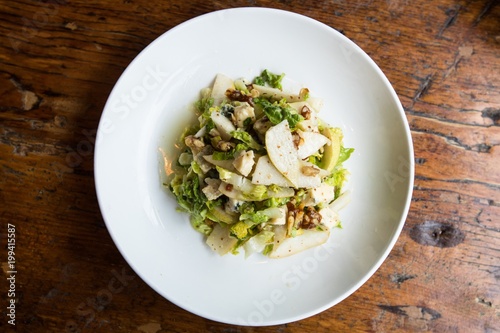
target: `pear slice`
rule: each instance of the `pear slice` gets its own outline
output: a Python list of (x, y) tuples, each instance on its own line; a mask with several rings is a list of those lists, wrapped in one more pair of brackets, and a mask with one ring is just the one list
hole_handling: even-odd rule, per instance
[(321, 132), (324, 136), (330, 140), (330, 144), (324, 145), (324, 153), (319, 165), (321, 168), (330, 172), (332, 171), (337, 163), (340, 154), (341, 136), (339, 132), (334, 129), (326, 127)]
[(288, 122), (287, 120), (283, 120), (282, 122), (270, 128), (265, 135), (265, 143), (268, 154), (271, 161), (278, 171), (292, 183), (297, 188), (297, 182), (300, 175), (300, 160), (298, 156)]
[(219, 132), (222, 139), (227, 141), (231, 139), (231, 132), (235, 131), (237, 129), (236, 128), (230, 120), (224, 116), (221, 112), (217, 111), (210, 113), (210, 116), (216, 127)]
[(257, 90), (260, 94), (260, 96), (274, 100), (278, 101), (284, 98), (288, 102), (296, 102), (303, 101), (305, 97), (304, 95), (305, 91), (298, 94), (291, 93), (287, 92), (275, 88), (253, 84), (253, 88)]
[(238, 222), (238, 216), (235, 214), (230, 214), (224, 210), (224, 209), (219, 206), (217, 206), (213, 208), (207, 213), (207, 217), (211, 219), (216, 221), (220, 221), (227, 224), (233, 224), (237, 222)]
[(222, 167), (223, 168), (227, 170), (232, 172), (236, 172), (236, 168), (233, 165), (234, 159), (222, 160), (215, 160), (213, 157), (213, 155), (204, 155), (203, 158), (208, 162), (216, 166)]
[(281, 244), (273, 249), (269, 255), (270, 258), (283, 258), (322, 244), (328, 240), (330, 234), (329, 231), (305, 230), (302, 234), (295, 237), (285, 238), (281, 241)]
[(217, 223), (216, 223), (210, 235), (207, 237), (206, 244), (221, 256), (227, 253), (232, 250), (235, 246), (237, 242), (236, 238), (230, 236), (230, 232), (228, 227), (224, 227)]
[(322, 177), (324, 177), (325, 173), (324, 171), (315, 165), (309, 162), (300, 160), (300, 174), (297, 180), (296, 186), (299, 188), (314, 188), (320, 186)]
[(298, 148), (298, 156), (300, 159), (304, 159), (310, 156), (318, 151), (322, 147), (326, 144), (330, 144), (330, 140), (325, 136), (319, 133), (313, 132), (306, 132), (300, 131), (298, 135), (302, 138), (301, 143)]
[(223, 74), (217, 74), (217, 75), (214, 82), (211, 93), (211, 97), (214, 99), (213, 105), (217, 106), (221, 104), (226, 98), (226, 91), (229, 89), (234, 89), (234, 81), (230, 78), (227, 76)]
[(285, 187), (289, 187), (293, 186), (288, 179), (283, 176), (276, 168), (272, 163), (267, 155), (264, 155), (259, 158), (256, 164), (255, 169), (252, 175), (252, 183), (258, 185), (276, 185)]

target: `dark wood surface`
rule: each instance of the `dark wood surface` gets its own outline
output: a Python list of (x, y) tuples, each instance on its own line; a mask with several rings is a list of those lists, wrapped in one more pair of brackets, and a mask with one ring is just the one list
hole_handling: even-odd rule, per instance
[[(500, 6), (497, 1), (459, 1), (359, 0), (309, 1), (85, 0), (16, 1), (0, 0), (0, 198), (1, 242), (0, 261), (2, 266), (0, 331), (39, 332), (342, 332), (500, 332)], [(400, 238), (384, 264), (366, 284), (341, 303), (311, 318), (290, 324), (263, 328), (230, 326), (201, 318), (183, 310), (158, 295), (131, 270), (111, 240), (101, 215), (96, 198), (93, 174), (93, 152), (96, 129), (106, 100), (116, 80), (136, 55), (154, 39), (181, 22), (214, 10), (243, 6), (255, 6), (281, 8), (312, 17), (340, 31), (366, 51), (382, 69), (392, 83), (405, 109), (414, 142), (416, 165), (414, 193), (409, 214)], [(16, 238), (15, 327), (9, 324), (9, 305), (8, 224), (14, 225)]]

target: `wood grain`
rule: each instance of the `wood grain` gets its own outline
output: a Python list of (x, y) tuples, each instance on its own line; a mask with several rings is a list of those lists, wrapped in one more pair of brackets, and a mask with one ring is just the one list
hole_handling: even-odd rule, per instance
[[(281, 1), (115, 0), (106, 1), (58, 0), (0, 0), (0, 210), (2, 245), (1, 264), (6, 279), (7, 223), (16, 225), (17, 301), (16, 330), (22, 332), (375, 332), (500, 332), (500, 48), (500, 7), (495, 0), (439, 1), (382, 0)], [(312, 17), (340, 31), (366, 51), (387, 75), (403, 104), (411, 130), (415, 151), (416, 172), (413, 199), (404, 230), (385, 263), (365, 285), (338, 305), (311, 318), (285, 325), (255, 328), (231, 326), (210, 321), (186, 312), (158, 295), (135, 274), (121, 256), (106, 230), (96, 199), (93, 175), (93, 156), (96, 128), (107, 98), (118, 77), (139, 52), (162, 33), (189, 19), (214, 10), (242, 6), (273, 7), (292, 11)], [(6, 304), (2, 303), (1, 332), (14, 329), (8, 322)], [(6, 294), (7, 283), (1, 283), (2, 295)]]

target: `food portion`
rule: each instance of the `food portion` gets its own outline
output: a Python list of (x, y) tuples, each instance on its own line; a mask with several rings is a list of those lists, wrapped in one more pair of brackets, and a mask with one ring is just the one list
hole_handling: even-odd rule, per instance
[(310, 97), (307, 87), (295, 93), (284, 92), (282, 85), (283, 74), (277, 75), (265, 70), (251, 81), (239, 79), (234, 80), (222, 74), (217, 75), (211, 88), (202, 89), (200, 99), (195, 103), (198, 122), (186, 128), (179, 142), (180, 150), (173, 173), (167, 185), (177, 199), (179, 210), (189, 213), (192, 226), (198, 231), (206, 235), (206, 242), (209, 247), (221, 255), (228, 253), (236, 254), (243, 249), (247, 257), (254, 253), (261, 253), (272, 258), (285, 257), (319, 245), (327, 241), (332, 228), (340, 226), (338, 211), (349, 202), (349, 193), (342, 190), (349, 172), (343, 167), (343, 162), (349, 158), (354, 149), (344, 147), (342, 130), (324, 122), (318, 115), (323, 104), (321, 99)]

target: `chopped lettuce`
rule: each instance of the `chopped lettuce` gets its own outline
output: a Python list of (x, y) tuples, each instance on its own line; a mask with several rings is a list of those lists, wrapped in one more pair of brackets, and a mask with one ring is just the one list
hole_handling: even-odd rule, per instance
[(191, 222), (194, 228), (203, 233), (208, 233), (212, 230), (208, 226), (203, 223), (207, 212), (207, 205), (208, 200), (201, 190), (198, 175), (192, 170), (185, 175), (176, 175), (169, 185), (172, 192), (176, 197), (180, 209), (189, 213)]
[(240, 79), (239, 80), (235, 80), (234, 84), (236, 89), (241, 91), (245, 93), (249, 93), (249, 91), (244, 81)]
[(275, 88), (282, 90), (282, 79), (283, 79), (285, 75), (284, 73), (280, 75), (279, 75), (272, 73), (266, 69), (262, 71), (260, 76), (256, 77), (253, 81), (255, 84), (263, 86), (267, 84), (272, 87)]
[(224, 152), (218, 151), (214, 151), (212, 155), (213, 159), (216, 160), (229, 160), (234, 158), (235, 154), (235, 152), (234, 151)]
[(276, 102), (272, 103), (268, 100), (264, 98), (255, 98), (254, 103), (260, 106), (267, 117), (273, 125), (277, 125), (286, 119), (289, 125), (292, 130), (296, 128), (297, 124), (304, 119), (301, 115), (297, 113), (295, 109), (287, 105), (285, 101)]
[[(262, 146), (247, 132), (239, 128), (239, 129), (230, 133), (234, 139), (236, 139), (246, 144), (246, 147), (256, 150), (258, 150), (262, 149)], [(243, 145), (241, 145), (240, 148), (243, 148)]]
[(252, 222), (254, 224), (258, 224), (263, 223), (268, 221), (270, 217), (267, 215), (262, 211), (257, 211), (257, 212), (249, 214), (241, 214), (240, 219), (241, 220), (248, 220)]
[(346, 168), (340, 167), (336, 167), (333, 172), (329, 176), (324, 179), (324, 182), (330, 185), (335, 187), (335, 198), (338, 198), (341, 192), (344, 183), (347, 179), (349, 173)]
[(240, 220), (245, 220), (253, 224), (260, 224), (269, 221), (269, 219), (274, 218), (278, 218), (282, 216), (281, 212), (278, 208), (274, 207), (270, 207), (265, 209), (253, 212), (249, 214), (241, 214), (240, 216)]
[(340, 153), (339, 158), (337, 164), (338, 165), (342, 164), (345, 161), (349, 158), (354, 151), (354, 148), (346, 148), (342, 145), (340, 148)]
[(263, 201), (263, 204), (264, 206), (269, 208), (274, 207), (279, 207), (285, 205), (290, 201), (290, 198), (288, 197), (285, 197), (281, 198), (270, 198)]
[(196, 109), (202, 114), (207, 113), (212, 106), (213, 106), (214, 100), (210, 95), (210, 90), (209, 90), (201, 92), (203, 93), (201, 97), (195, 104)]
[(232, 234), (236, 237), (241, 240), (246, 238), (247, 237), (249, 232), (248, 233), (249, 226), (245, 223), (241, 221), (234, 224), (232, 225), (230, 229)]

